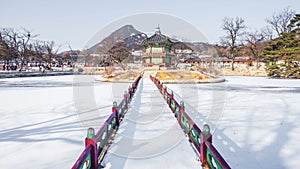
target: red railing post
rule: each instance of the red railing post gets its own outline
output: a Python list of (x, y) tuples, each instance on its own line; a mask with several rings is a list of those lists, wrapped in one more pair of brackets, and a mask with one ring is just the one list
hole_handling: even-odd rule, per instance
[(212, 136), (210, 132), (210, 128), (208, 124), (205, 124), (203, 127), (203, 129), (201, 133), (200, 134), (201, 143), (200, 148), (200, 160), (202, 164), (202, 166), (204, 166), (208, 165), (207, 162), (206, 155), (207, 157), (207, 148), (205, 144), (205, 142), (209, 142), (212, 143)]
[(113, 114), (116, 110), (116, 126), (119, 127), (119, 122), (120, 118), (119, 120), (118, 106), (116, 101), (114, 101), (113, 104), (112, 108), (112, 112)]
[(94, 139), (95, 135), (95, 131), (94, 128), (89, 128), (87, 131), (87, 136), (85, 140), (85, 146), (91, 145), (92, 146), (91, 155), (91, 168), (93, 169), (97, 169), (98, 167), (98, 157), (97, 142), (96, 143)]
[(163, 83), (162, 81), (159, 85), (159, 90), (161, 93), (162, 89)]

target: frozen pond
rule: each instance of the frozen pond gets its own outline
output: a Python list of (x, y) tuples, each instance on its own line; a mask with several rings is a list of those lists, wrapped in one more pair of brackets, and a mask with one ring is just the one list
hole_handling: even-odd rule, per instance
[(174, 85), (167, 85), (178, 94), (176, 97), (181, 98), (186, 102), (186, 108), (198, 124), (202, 127), (203, 123), (210, 123), (213, 131), (213, 140), (214, 144), (228, 162), (232, 168), (241, 168), (245, 169), (260, 168), (298, 168), (298, 163), (300, 160), (300, 134), (300, 124), (298, 120), (300, 119), (300, 80), (269, 79), (262, 77), (226, 77), (227, 81), (225, 83), (215, 84)]
[[(123, 83), (109, 83), (93, 82), (93, 76), (55, 76), (53, 77), (17, 78), (9, 79), (0, 79), (0, 117), (0, 168), (70, 168), (83, 149), (87, 126), (93, 126), (99, 128), (104, 119), (111, 113), (111, 107), (113, 100), (120, 101), (129, 84)], [(226, 77), (227, 81), (219, 84), (167, 85), (175, 91), (176, 98), (182, 98), (185, 102), (186, 108), (201, 127), (204, 122), (211, 123), (213, 134), (213, 142), (232, 168), (298, 168), (300, 145), (300, 124), (298, 120), (300, 116), (299, 106), (300, 92), (300, 80), (281, 80), (258, 77)]]
[(0, 115), (0, 145), (1, 149), (0, 154), (0, 168), (70, 168), (83, 149), (84, 145), (84, 139), (86, 136), (86, 129), (91, 126), (97, 129), (111, 112), (112, 103), (115, 100), (119, 102), (123, 97), (124, 92), (130, 85), (126, 83), (118, 84), (95, 82), (93, 76), (50, 76), (48, 77), (14, 78), (6, 79), (0, 79), (0, 94), (1, 98)]

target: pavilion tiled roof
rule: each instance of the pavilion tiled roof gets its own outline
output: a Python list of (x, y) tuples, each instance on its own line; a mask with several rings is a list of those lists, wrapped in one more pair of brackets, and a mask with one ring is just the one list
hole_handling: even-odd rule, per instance
[(172, 43), (176, 43), (177, 41), (170, 38), (162, 34), (161, 33), (159, 27), (158, 27), (156, 32), (155, 33), (155, 34), (150, 37), (145, 39), (142, 43), (142, 44), (151, 43), (158, 43), (168, 41)]
[(153, 43), (167, 41), (169, 38), (167, 36), (160, 34), (155, 33), (155, 34), (145, 40), (148, 42), (152, 42)]

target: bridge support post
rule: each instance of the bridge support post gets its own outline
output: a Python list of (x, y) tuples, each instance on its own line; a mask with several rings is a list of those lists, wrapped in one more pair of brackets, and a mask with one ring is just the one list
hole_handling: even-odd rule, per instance
[(212, 136), (210, 132), (210, 128), (208, 124), (205, 124), (203, 127), (203, 129), (200, 135), (201, 140), (200, 153), (200, 160), (202, 164), (202, 166), (208, 165), (207, 164), (207, 148), (205, 144), (206, 141), (207, 143), (207, 141), (211, 143), (212, 143)]
[(98, 168), (98, 157), (97, 142), (96, 143), (94, 139), (95, 135), (95, 131), (94, 128), (89, 128), (87, 131), (87, 136), (85, 140), (85, 146), (91, 145), (92, 146), (91, 155), (91, 168), (96, 169)]

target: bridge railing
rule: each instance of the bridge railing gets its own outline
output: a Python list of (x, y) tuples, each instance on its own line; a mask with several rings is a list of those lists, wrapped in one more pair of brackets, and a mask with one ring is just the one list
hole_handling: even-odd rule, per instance
[(71, 169), (98, 169), (107, 151), (111, 141), (115, 134), (128, 108), (128, 106), (137, 88), (139, 82), (142, 76), (142, 73), (131, 85), (128, 89), (124, 94), (124, 97), (120, 103), (114, 102), (112, 108), (112, 113), (107, 119), (97, 132), (96, 134), (94, 128), (89, 128), (87, 134), (85, 141), (85, 148), (80, 155)]
[(156, 78), (150, 75), (150, 78), (155, 84), (163, 96), (173, 113), (184, 132), (188, 135), (189, 139), (192, 143), (197, 151), (200, 155), (200, 160), (203, 167), (210, 169), (230, 169), (230, 167), (219, 152), (212, 144), (212, 134), (211, 136), (209, 125), (205, 124), (203, 127), (203, 131), (199, 128), (189, 116), (186, 112), (184, 106), (184, 102), (182, 101), (178, 102), (174, 97), (173, 91), (168, 90), (166, 86)]

